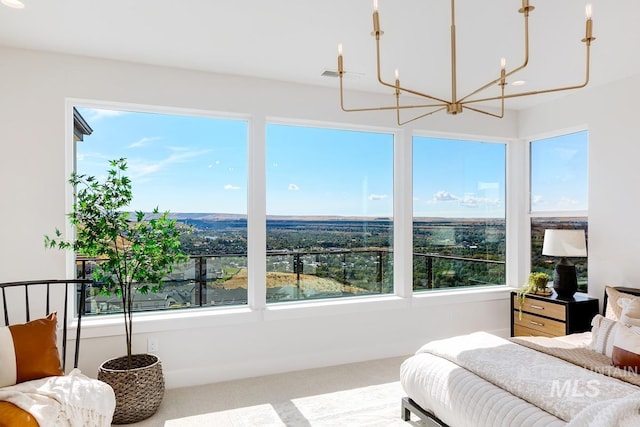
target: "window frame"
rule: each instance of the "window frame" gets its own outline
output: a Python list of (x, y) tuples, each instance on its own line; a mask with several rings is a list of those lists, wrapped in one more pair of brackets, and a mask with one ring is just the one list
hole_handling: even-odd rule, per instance
[[(481, 302), (508, 299), (513, 245), (508, 237), (506, 242), (506, 285), (459, 289), (445, 289), (427, 293), (415, 294), (412, 289), (413, 175), (412, 145), (414, 136), (435, 137), (473, 141), (502, 143), (506, 145), (506, 220), (508, 236), (513, 208), (512, 164), (514, 156), (517, 139), (491, 136), (416, 131), (415, 129), (367, 125), (231, 112), (79, 98), (65, 98), (65, 177), (75, 170), (76, 153), (73, 138), (73, 107), (77, 105), (88, 107), (165, 114), (174, 114), (245, 120), (248, 124), (247, 159), (248, 164), (247, 189), (247, 262), (249, 270), (247, 305), (224, 307), (205, 307), (195, 310), (178, 310), (135, 313), (136, 321), (136, 333), (147, 333), (224, 325), (230, 325), (344, 314), (406, 309), (412, 306), (426, 307), (469, 302)], [(393, 245), (394, 249), (393, 294), (355, 296), (347, 298), (296, 301), (266, 304), (266, 124), (320, 127), (356, 131), (388, 133), (393, 135)], [(83, 334), (89, 337), (121, 336), (121, 314), (111, 314), (83, 320)], [(75, 254), (66, 252), (66, 277), (75, 277)], [(71, 211), (73, 192), (71, 187), (65, 184), (65, 212)], [(72, 236), (75, 230), (65, 221), (65, 235)]]
[(505, 269), (504, 284), (466, 287), (439, 288), (415, 292), (413, 288), (413, 229), (414, 211), (413, 200), (414, 196), (413, 187), (413, 165), (414, 161), (413, 154), (410, 158), (411, 171), (410, 180), (412, 187), (410, 195), (410, 221), (408, 225), (410, 230), (411, 244), (409, 264), (411, 265), (411, 291), (414, 297), (421, 297), (446, 292), (469, 292), (473, 290), (485, 290), (507, 288), (511, 282), (510, 278), (516, 269), (510, 265), (510, 260), (517, 260), (517, 252), (510, 236), (510, 230), (514, 228), (511, 223), (513, 218), (518, 215), (511, 214), (515, 207), (516, 198), (512, 192), (515, 187), (511, 184), (514, 168), (510, 166), (514, 161), (514, 146), (518, 140), (502, 137), (433, 132), (425, 132), (415, 131), (410, 138), (411, 150), (413, 150), (414, 137), (422, 138), (445, 139), (467, 142), (473, 142), (493, 144), (502, 144), (504, 148), (504, 164), (505, 230)]
[[(397, 223), (395, 215), (396, 210), (396, 187), (397, 155), (398, 137), (396, 129), (366, 126), (351, 126), (343, 124), (339, 124), (306, 120), (294, 120), (282, 118), (269, 118), (265, 123), (264, 129), (266, 134), (268, 126), (285, 126), (333, 131), (338, 131), (379, 134), (391, 136), (392, 140), (392, 157), (391, 161), (392, 173), (392, 202), (393, 202), (391, 215), (393, 231), (391, 235), (393, 260), (392, 265), (393, 270), (392, 277), (392, 287), (391, 292), (363, 295), (355, 295), (338, 297), (318, 298), (272, 301), (265, 303), (269, 307), (281, 304), (296, 304), (307, 303), (312, 304), (316, 302), (327, 301), (339, 301), (347, 299), (351, 299), (372, 298), (398, 295), (399, 291), (395, 281), (397, 267), (396, 262), (395, 243), (396, 245), (396, 225)], [(264, 155), (265, 169), (265, 185), (268, 178), (268, 174), (266, 165), (268, 153), (268, 141), (265, 136), (265, 151)], [(268, 196), (267, 191), (265, 186), (264, 195), (265, 199), (265, 235), (267, 234), (266, 225), (266, 207)], [(265, 266), (267, 261), (265, 253)], [(266, 288), (265, 290), (265, 300), (266, 298)]]
[[(526, 174), (525, 175), (527, 193), (526, 206), (527, 231), (526, 234), (526, 246), (523, 251), (523, 255), (526, 261), (526, 270), (521, 278), (521, 284), (525, 282), (528, 275), (532, 268), (531, 238), (532, 232), (532, 220), (536, 218), (584, 218), (588, 225), (588, 210), (553, 210), (537, 211), (533, 210), (532, 201), (532, 169), (531, 146), (532, 142), (540, 141), (580, 132), (586, 132), (587, 146), (587, 189), (588, 191), (589, 171), (589, 127), (585, 124), (579, 126), (569, 127), (530, 136), (524, 139), (525, 145)], [(588, 253), (587, 255), (587, 266), (588, 264)], [(552, 276), (550, 280), (554, 280)]]

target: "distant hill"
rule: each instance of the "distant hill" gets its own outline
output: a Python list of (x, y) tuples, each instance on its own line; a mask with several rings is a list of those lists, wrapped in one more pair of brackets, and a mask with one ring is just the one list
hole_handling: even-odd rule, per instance
[[(393, 219), (389, 217), (346, 216), (330, 215), (303, 215), (299, 216), (293, 215), (267, 215), (266, 220), (299, 221), (390, 221)], [(170, 216), (175, 219), (180, 220), (185, 220), (189, 219), (214, 221), (219, 220), (246, 220), (247, 216), (242, 214), (222, 213), (176, 213), (172, 212)], [(415, 217), (414, 220), (421, 222), (447, 222), (470, 223), (492, 221), (500, 221), (504, 222), (504, 218), (458, 218), (436, 217)]]

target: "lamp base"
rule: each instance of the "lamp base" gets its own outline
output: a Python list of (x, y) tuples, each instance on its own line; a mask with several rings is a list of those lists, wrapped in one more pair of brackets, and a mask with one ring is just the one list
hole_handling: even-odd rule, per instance
[(578, 288), (577, 283), (577, 279), (575, 266), (569, 261), (563, 257), (558, 263), (555, 268), (554, 275), (554, 283), (553, 287), (559, 297), (564, 298), (572, 298)]

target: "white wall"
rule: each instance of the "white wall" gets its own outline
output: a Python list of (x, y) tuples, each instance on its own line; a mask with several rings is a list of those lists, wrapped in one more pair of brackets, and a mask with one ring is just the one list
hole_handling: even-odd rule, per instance
[(589, 133), (589, 243), (588, 252), (589, 274), (589, 293), (602, 299), (605, 284), (640, 288), (640, 229), (637, 224), (640, 205), (636, 187), (640, 182), (640, 123), (638, 115), (637, 97), (640, 92), (640, 75), (610, 85), (585, 89), (559, 101), (521, 112), (518, 126), (520, 137), (532, 136), (554, 130), (587, 125)]
[[(0, 246), (0, 281), (65, 277), (65, 253), (43, 249), (43, 235), (66, 226), (65, 208), (66, 182), (65, 162), (69, 157), (69, 142), (65, 141), (65, 99), (74, 98), (249, 114), (257, 124), (273, 117), (394, 128), (392, 114), (347, 114), (339, 111), (337, 88), (319, 88), (276, 82), (5, 48), (0, 48), (1, 67), (0, 72), (0, 191), (2, 203), (0, 230), (3, 242)], [(258, 310), (238, 309), (227, 314), (209, 313), (205, 316), (173, 316), (170, 321), (147, 316), (137, 320), (134, 351), (146, 352), (146, 337), (158, 337), (168, 387), (172, 387), (412, 353), (426, 340), (483, 329), (507, 335), (509, 316), (507, 290), (455, 294), (432, 294), (418, 298), (389, 297), (356, 304), (345, 302), (320, 308), (302, 305), (291, 308)], [(469, 112), (457, 117), (437, 115), (406, 128), (400, 143), (410, 148), (412, 130), (460, 135), (479, 135), (503, 139), (514, 138), (517, 132), (515, 112), (500, 120)], [(81, 357), (81, 368), (89, 375), (94, 375), (100, 362), (123, 354), (124, 346), (120, 325), (86, 325)], [(591, 228), (592, 247), (611, 237), (603, 228), (612, 216), (603, 209), (593, 211), (601, 226)], [(354, 93), (350, 95), (350, 104), (381, 102), (378, 96)], [(611, 125), (596, 130), (593, 137), (610, 145)], [(630, 251), (591, 251), (609, 259), (615, 254), (630, 258)], [(599, 191), (610, 190), (610, 185), (591, 186), (591, 200), (598, 200)], [(612, 163), (615, 156), (604, 147), (598, 152)], [(595, 170), (591, 178), (600, 179), (609, 172)], [(256, 131), (255, 143), (263, 143), (264, 132)], [(631, 210), (617, 213), (615, 220), (631, 215)], [(616, 166), (614, 174), (624, 174), (623, 169)], [(523, 127), (530, 128), (530, 121), (522, 120)], [(630, 245), (621, 235), (616, 241)], [(615, 134), (623, 136), (631, 133), (618, 130)], [(250, 201), (249, 206), (258, 205), (264, 201)], [(625, 206), (634, 203), (625, 197)], [(600, 277), (605, 276), (600, 263)], [(402, 283), (403, 290), (411, 285)]]

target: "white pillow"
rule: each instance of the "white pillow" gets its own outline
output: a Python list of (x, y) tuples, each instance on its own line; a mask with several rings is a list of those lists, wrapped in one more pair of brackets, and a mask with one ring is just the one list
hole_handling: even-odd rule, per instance
[(593, 350), (599, 353), (610, 357), (612, 356), (613, 348), (616, 332), (618, 328), (626, 328), (623, 324), (598, 314), (592, 319), (592, 340), (590, 346)]
[(626, 298), (622, 297), (617, 302), (622, 309), (620, 317), (620, 321), (624, 324), (628, 326), (640, 326), (640, 299), (636, 298)]

